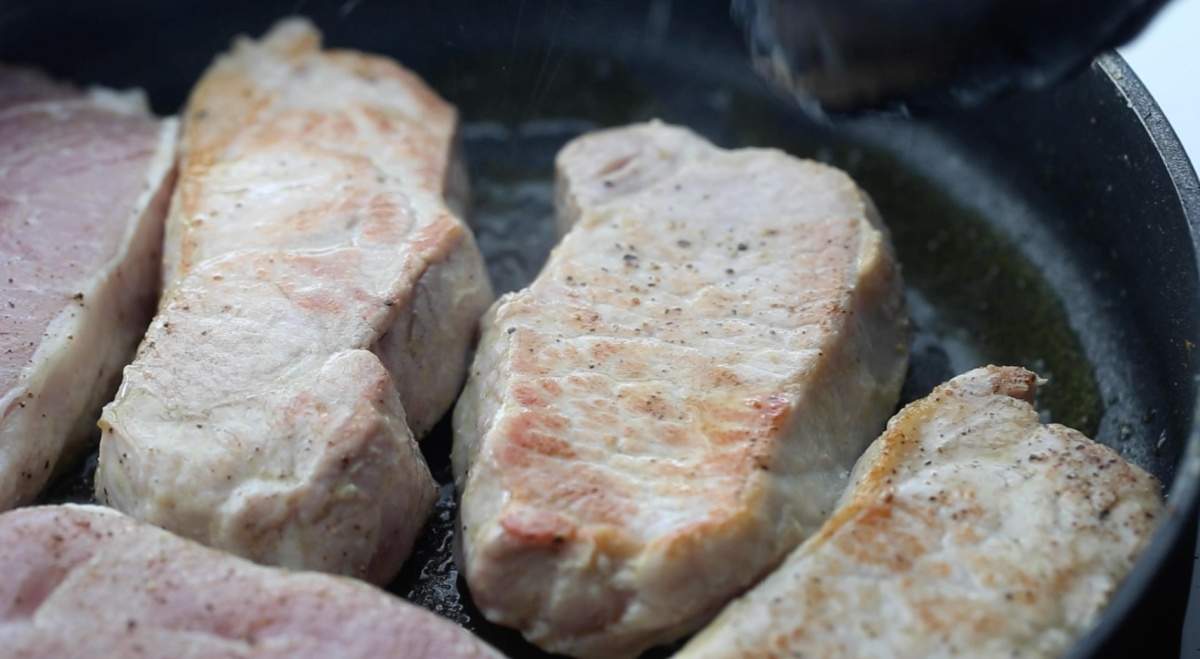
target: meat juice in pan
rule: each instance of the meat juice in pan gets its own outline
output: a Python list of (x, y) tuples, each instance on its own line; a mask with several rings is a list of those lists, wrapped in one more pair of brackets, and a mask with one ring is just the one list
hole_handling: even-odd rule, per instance
[[(1027, 236), (1035, 220), (1001, 210), (981, 210), (933, 181), (934, 177), (903, 157), (917, 128), (856, 123), (838, 132), (811, 124), (783, 100), (775, 98), (757, 81), (691, 69), (682, 74), (665, 61), (622, 61), (563, 54), (549, 83), (540, 70), (541, 57), (504, 57), (511, 65), (506, 76), (488, 75), (490, 57), (459, 55), (441, 71), (421, 71), (433, 87), (459, 108), (463, 121), (461, 131), (472, 191), (469, 216), (497, 295), (526, 286), (536, 275), (557, 240), (553, 219), (553, 159), (562, 144), (591, 129), (656, 118), (691, 127), (723, 147), (769, 146), (841, 167), (872, 195), (890, 231), (903, 269), (913, 330), (912, 358), (900, 405), (921, 397), (936, 385), (981, 363), (1023, 364), (1049, 378), (1052, 384), (1041, 391), (1038, 405), (1045, 416), (1113, 446), (1127, 458), (1157, 474), (1157, 457), (1138, 448), (1153, 444), (1130, 440), (1134, 434), (1152, 432), (1156, 420), (1130, 383), (1106, 380), (1105, 397), (1060, 299), (1061, 279), (1017, 238)], [(511, 630), (489, 624), (472, 606), (453, 559), (456, 506), (449, 463), (450, 427), (446, 417), (421, 445), (440, 490), (436, 509), (399, 577), (388, 590), (465, 626), (501, 650), (515, 657), (546, 656)], [(43, 502), (91, 501), (94, 455), (50, 489)], [(993, 185), (980, 171), (967, 171), (983, 189)], [(669, 655), (666, 647), (647, 656)]]

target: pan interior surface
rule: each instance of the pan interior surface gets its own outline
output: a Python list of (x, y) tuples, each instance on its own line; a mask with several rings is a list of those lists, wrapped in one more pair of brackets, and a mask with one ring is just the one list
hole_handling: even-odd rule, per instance
[[(1189, 355), (1196, 342), (1196, 269), (1190, 236), (1152, 142), (1102, 71), (1094, 67), (1062, 89), (935, 122), (873, 116), (829, 125), (815, 123), (753, 76), (722, 1), (672, 12), (670, 3), (613, 3), (601, 9), (534, 1), (516, 3), (413, 3), (405, 9), (369, 3), (301, 3), (298, 11), (312, 15), (327, 33), (330, 45), (379, 51), (413, 67), (461, 110), (463, 144), (473, 191), (470, 217), (498, 293), (522, 288), (536, 276), (553, 244), (553, 157), (562, 144), (588, 130), (655, 118), (688, 126), (724, 147), (772, 147), (841, 167), (872, 196), (890, 230), (903, 270), (915, 338), (901, 405), (922, 396), (938, 383), (980, 364), (1025, 365), (1050, 380), (1037, 400), (1044, 419), (1078, 428), (1153, 473), (1170, 489), (1191, 431), (1196, 389)], [(186, 9), (149, 6), (142, 17), (179, 45), (165, 66), (148, 66), (156, 40), (123, 43), (121, 17), (136, 12), (122, 3), (94, 23), (114, 30), (55, 53), (42, 53), (16, 29), (36, 11), (0, 16), (0, 54), (82, 82), (144, 85), (159, 112), (174, 112), (209, 59), (237, 32), (260, 33), (273, 19), (298, 10), (294, 3), (266, 2), (192, 8), (190, 28), (178, 24)], [(455, 499), (449, 471), (450, 428), (445, 419), (421, 445), (442, 488), (437, 510), (405, 570), (388, 589), (462, 624), (515, 658), (545, 656), (513, 632), (488, 624), (472, 606), (452, 559)], [(94, 457), (58, 484), (45, 501), (89, 500)], [(1081, 163), (1073, 130), (1120, 136), (1111, 152)], [(36, 10), (48, 16), (52, 6), (86, 14), (83, 4), (49, 2)], [(95, 48), (92, 59), (69, 60), (71, 49)], [(1155, 288), (1155, 267), (1173, 281), (1172, 287)], [(1123, 241), (1122, 229), (1150, 233), (1137, 241)], [(1138, 196), (1162, 200), (1161, 207), (1139, 202)]]

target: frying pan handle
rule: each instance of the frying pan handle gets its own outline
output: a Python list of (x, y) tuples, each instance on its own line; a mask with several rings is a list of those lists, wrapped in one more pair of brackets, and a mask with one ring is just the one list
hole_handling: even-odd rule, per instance
[(837, 112), (889, 107), (928, 110), (970, 106), (1009, 90), (1048, 85), (1085, 66), (1098, 52), (1120, 44), (1140, 31), (1167, 0), (733, 0), (733, 16), (742, 26), (758, 71), (794, 94), (806, 107)]

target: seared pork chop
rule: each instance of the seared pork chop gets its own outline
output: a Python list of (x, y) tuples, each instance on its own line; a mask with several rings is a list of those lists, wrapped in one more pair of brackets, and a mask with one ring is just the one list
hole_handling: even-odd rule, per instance
[(320, 50), (320, 36), (308, 23), (294, 18), (279, 25), (259, 43), (240, 38), (231, 53), (219, 57), (192, 93), (185, 116), (179, 184), (168, 216), (164, 299), (115, 400), (106, 407), (96, 487), (98, 498), (140, 519), (259, 562), (352, 575), (383, 583), (398, 571), (435, 500), (435, 486), (415, 442), (449, 407), (462, 381), (478, 318), (492, 298), (483, 263), (470, 231), (455, 214), (464, 181), (453, 152), (456, 112), (413, 74), (387, 59), (352, 52)]
[(165, 213), (172, 179), (176, 126), (173, 120), (160, 121), (149, 114), (140, 95), (98, 90), (87, 93), (55, 82), (34, 71), (0, 66), (0, 510), (31, 502), (55, 472), (70, 463), (94, 441), (100, 406), (114, 394), (121, 368), (128, 362), (152, 315), (158, 291), (158, 265)]
[(775, 573), (731, 605), (676, 657), (757, 657), (1057, 657), (1087, 628), (1120, 583), (1153, 530), (1162, 506), (1158, 481), (1111, 450), (1060, 424), (1043, 425), (1031, 404), (1038, 378), (1027, 370), (1010, 367), (984, 367), (955, 378), (900, 412), (857, 464), (839, 509), (818, 533), (797, 549)]
[(340, 657), (344, 659), (497, 658), (501, 655), (457, 625), (358, 581), (314, 573), (298, 573), (260, 566), (199, 545), (106, 508), (87, 506), (55, 506), (16, 510), (0, 516), (0, 561), (5, 577), (0, 583), (0, 647), (8, 658), (114, 658), (121, 657), (285, 659)]
[(593, 133), (568, 144), (558, 156), (559, 220), (567, 234), (531, 287), (500, 299), (484, 318), (480, 349), (455, 414), (454, 470), (461, 495), (461, 565), (475, 601), (490, 620), (516, 628), (547, 650), (581, 656), (629, 656), (692, 631), (771, 568), (824, 520), (842, 489), (850, 467), (893, 409), (907, 364), (907, 329), (900, 280), (889, 241), (867, 197), (843, 172), (764, 149), (720, 150), (684, 129), (652, 123)]

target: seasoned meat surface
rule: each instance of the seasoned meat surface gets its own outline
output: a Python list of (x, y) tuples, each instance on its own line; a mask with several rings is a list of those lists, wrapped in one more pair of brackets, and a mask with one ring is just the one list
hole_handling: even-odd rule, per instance
[(907, 326), (899, 275), (886, 233), (866, 195), (839, 170), (767, 149), (722, 150), (682, 128), (652, 123), (596, 132), (569, 143), (558, 156), (558, 219), (566, 235), (530, 288), (502, 297), (485, 316), (480, 347), (454, 417), (454, 469), (461, 496), (461, 567), (477, 605), (490, 620), (517, 628), (546, 650), (580, 656), (628, 656), (689, 633), (770, 569), (822, 522), (842, 490), (850, 467), (894, 407), (907, 361)]
[(114, 401), (105, 408), (96, 490), (99, 499), (144, 521), (262, 563), (333, 572), (385, 582), (397, 572), (434, 503), (435, 485), (415, 443), (450, 406), (464, 376), (477, 320), (492, 298), (479, 250), (455, 211), (465, 190), (454, 152), (456, 112), (414, 75), (388, 59), (349, 51), (321, 51), (319, 33), (301, 19), (284, 20), (259, 42), (239, 38), (232, 51), (218, 58), (192, 92), (184, 121), (179, 183), (168, 216), (162, 305)]
[(173, 120), (160, 121), (149, 114), (139, 94), (96, 90), (86, 93), (56, 82), (35, 71), (0, 65), (0, 511), (32, 501), (52, 476), (80, 455), (95, 439), (100, 408), (114, 393), (123, 366), (128, 363), (151, 317), (158, 292), (158, 268), (165, 212), (172, 178), (176, 128)]
[(855, 466), (850, 485), (833, 517), (763, 582), (732, 604), (676, 656), (689, 658), (842, 657), (1057, 657), (1086, 630), (1125, 576), (1154, 528), (1161, 509), (1160, 486), (1152, 476), (1074, 430), (1055, 424), (1041, 424), (1032, 404), (1038, 377), (1022, 368), (990, 366), (962, 374), (901, 411)]
[(424, 610), (360, 582), (345, 578), (263, 567), (175, 536), (106, 508), (68, 505), (20, 509), (0, 516), (0, 563), (5, 571), (0, 586), (0, 649), (10, 659), (149, 657), (199, 659), (295, 659), (337, 657), (345, 659), (482, 659), (502, 656), (463, 629)]

